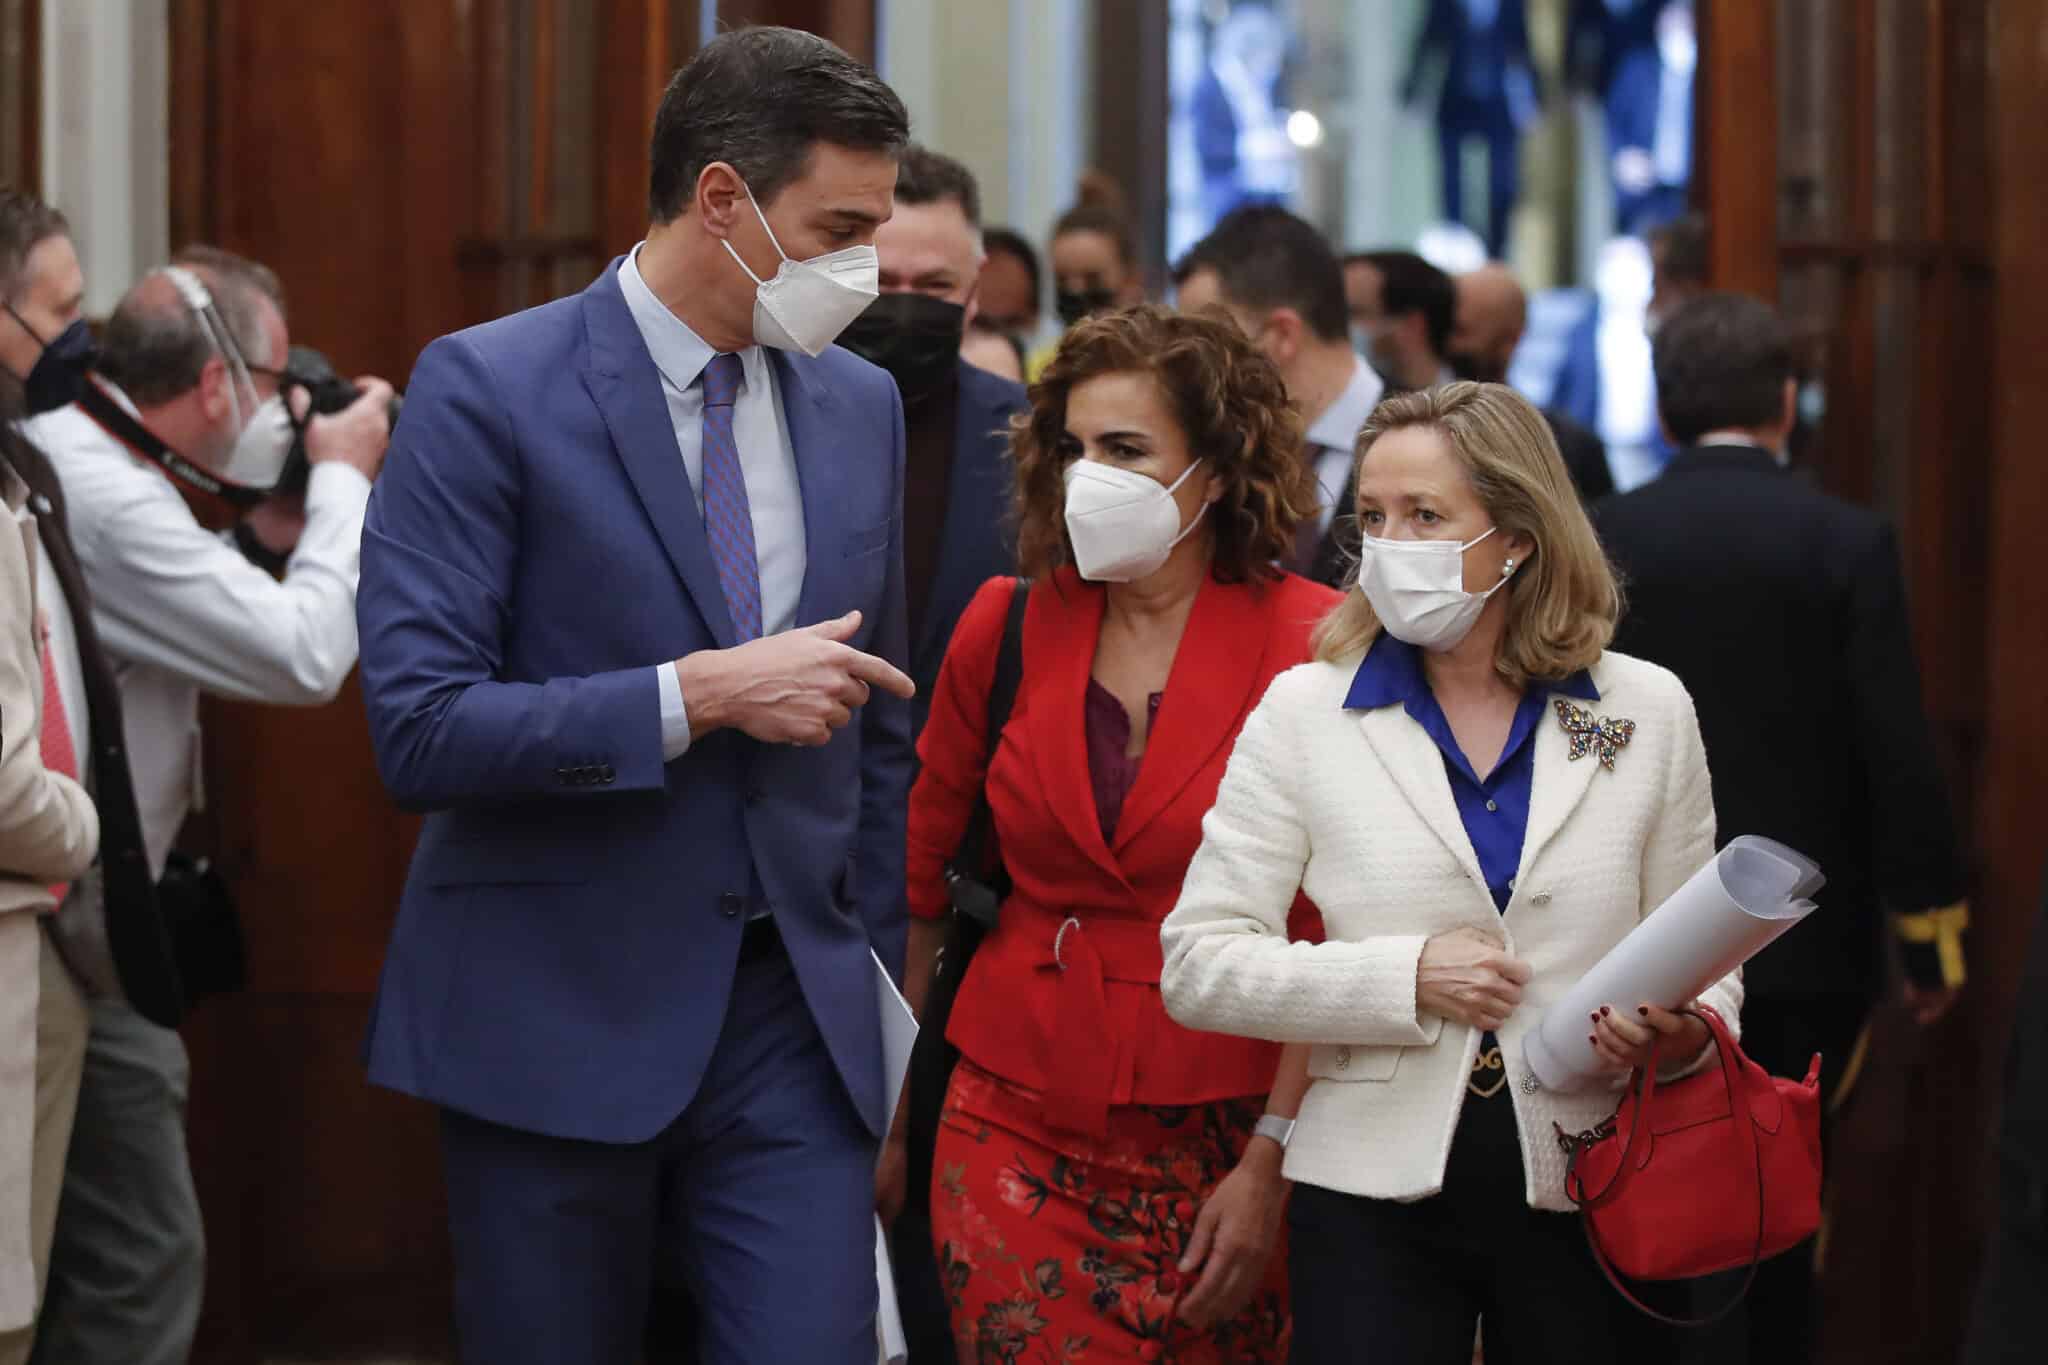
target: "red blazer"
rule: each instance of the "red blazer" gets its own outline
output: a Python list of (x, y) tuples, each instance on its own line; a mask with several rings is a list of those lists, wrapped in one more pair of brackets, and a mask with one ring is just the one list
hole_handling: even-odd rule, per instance
[[(1105, 591), (1064, 568), (1033, 594), (1024, 622), (1022, 683), (986, 780), (996, 832), (1014, 888), (998, 927), (981, 946), (955, 1005), (947, 1036), (974, 1064), (1046, 1097), (1048, 1121), (1079, 1132), (1100, 1132), (1108, 1104), (1184, 1105), (1268, 1092), (1279, 1052), (1272, 1043), (1189, 1031), (1168, 1018), (1161, 1003), (1159, 926), (1175, 904), (1241, 725), (1275, 674), (1306, 660), (1309, 634), (1340, 594), (1296, 576), (1254, 584), (1205, 583), (1192, 609), (1141, 764), (1110, 846), (1101, 836), (1086, 752), (1084, 705), (1104, 609)], [(960, 619), (943, 665), (919, 748), (923, 768), (910, 798), (907, 872), (911, 912), (929, 919), (948, 910), (942, 873), (964, 830), (984, 775), (986, 699), (1015, 580), (985, 583)], [(1296, 937), (1320, 936), (1312, 906), (1296, 904)]]

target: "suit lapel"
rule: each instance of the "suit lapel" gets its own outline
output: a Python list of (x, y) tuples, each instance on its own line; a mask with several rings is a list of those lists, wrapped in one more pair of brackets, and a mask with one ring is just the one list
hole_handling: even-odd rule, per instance
[[(1044, 797), (1075, 846), (1115, 880), (1125, 879), (1102, 836), (1087, 751), (1085, 700), (1105, 604), (1104, 590), (1063, 569), (1044, 592), (1037, 593), (1026, 620), (1025, 660), (1044, 661), (1043, 681), (1031, 686), (1031, 702), (1026, 717), (1031, 729), (1031, 750), (1037, 757)], [(1035, 671), (1027, 665), (1026, 678)]]
[(1114, 851), (1120, 854), (1210, 763), (1217, 751), (1230, 741), (1249, 706), (1262, 673), (1269, 625), (1261, 606), (1264, 589), (1254, 585), (1224, 585), (1211, 579), (1202, 585), (1178, 648), (1159, 710), (1157, 728), (1148, 736), (1143, 760), (1116, 829)]
[[(1554, 703), (1557, 693), (1545, 698), (1544, 714), (1530, 742), (1534, 745), (1532, 786), (1529, 815), (1517, 875), (1531, 867), (1547, 843), (1555, 837), (1603, 769), (1596, 755), (1590, 752), (1575, 761), (1570, 758), (1569, 735), (1557, 716)], [(1597, 712), (1603, 712), (1603, 702), (1576, 703)]]
[(1391, 704), (1358, 713), (1359, 725), (1389, 778), (1474, 882), (1483, 889), (1486, 882), (1456, 805), (1444, 767), (1444, 755), (1426, 731), (1399, 704)]
[(844, 456), (847, 434), (832, 427), (838, 412), (827, 386), (815, 375), (815, 360), (773, 347), (767, 351), (776, 376), (783, 416), (794, 456), (803, 511), (805, 534), (805, 567), (795, 623), (802, 625), (832, 614), (820, 609), (818, 597), (829, 576), (838, 572), (842, 561), (844, 517), (853, 478), (874, 473), (849, 462)]
[(605, 423), (615, 449), (669, 559), (719, 646), (729, 648), (737, 643), (717, 571), (678, 445), (659, 374), (617, 283), (617, 260), (582, 295), (589, 346), (583, 380)]

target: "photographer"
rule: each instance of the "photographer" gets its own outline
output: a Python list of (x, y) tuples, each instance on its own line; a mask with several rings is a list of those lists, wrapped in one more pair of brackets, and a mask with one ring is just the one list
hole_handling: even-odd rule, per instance
[[(139, 281), (120, 302), (105, 329), (99, 367), (81, 401), (29, 423), (27, 431), (59, 471), (100, 637), (117, 663), (149, 872), (162, 879), (175, 835), (200, 799), (198, 693), (273, 704), (319, 705), (333, 698), (357, 658), (354, 606), (364, 508), (387, 444), (391, 386), (363, 379), (358, 400), (334, 415), (309, 415), (305, 397), (285, 394), (288, 339), (278, 280), (265, 267), (201, 247)], [(187, 1056), (177, 1033), (146, 1021), (112, 990), (93, 913), (68, 911), (58, 919), (60, 946), (97, 995), (36, 1360), (182, 1363), (197, 1323), (203, 1279), (203, 1233), (184, 1140)], [(245, 506), (280, 474), (297, 440), (311, 465), (302, 510), (273, 504), (249, 517), (256, 539), (287, 558), (281, 581), (252, 564), (230, 539), (206, 530), (185, 503), (180, 486)]]

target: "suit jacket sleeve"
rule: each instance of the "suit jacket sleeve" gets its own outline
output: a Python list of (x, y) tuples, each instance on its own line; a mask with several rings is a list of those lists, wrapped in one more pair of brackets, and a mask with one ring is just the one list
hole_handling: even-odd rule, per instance
[(1903, 957), (1908, 976), (1923, 986), (1962, 984), (1963, 877), (1953, 818), (1923, 704), (1895, 538), (1889, 527), (1880, 527), (1852, 572), (1850, 582), (1849, 675), (1859, 752), (1864, 761), (1877, 889), (1904, 938)]
[[(901, 981), (905, 963), (907, 928), (905, 880), (906, 811), (915, 759), (911, 734), (911, 704), (877, 689), (860, 712), (861, 792), (857, 863), (857, 906), (873, 949), (894, 977)], [(887, 395), (891, 415), (890, 466), (895, 494), (882, 606), (870, 639), (870, 650), (907, 674), (910, 670), (904, 566), (904, 523), (901, 508), (906, 455), (901, 403), (890, 383)]]
[(1358, 941), (1289, 942), (1289, 920), (1311, 851), (1300, 780), (1307, 768), (1293, 725), (1299, 705), (1282, 674), (1248, 718), (1230, 757), (1216, 803), (1203, 820), (1203, 837), (1175, 908), (1162, 925), (1162, 993), (1170, 1016), (1188, 1028), (1280, 1042), (1422, 1046), (1434, 1042), (1443, 1020), (1417, 1015), (1416, 974), (1425, 935), (1382, 935)]
[[(364, 532), (358, 609), (365, 704), (379, 769), (396, 802), (409, 809), (429, 809), (539, 795), (572, 797), (660, 788), (665, 782), (656, 676), (647, 666), (527, 683), (500, 679), (523, 509), (518, 442), (487, 361), (469, 338), (457, 334), (434, 342), (420, 358), (384, 470), (371, 499)], [(561, 770), (579, 766), (610, 765), (615, 777), (607, 785), (570, 785)]]
[[(1673, 677), (1674, 705), (1668, 708), (1666, 727), (1670, 731), (1665, 763), (1665, 780), (1657, 813), (1643, 848), (1640, 916), (1651, 915), (1695, 873), (1716, 855), (1716, 820), (1706, 754), (1692, 698)], [(1739, 1038), (1743, 987), (1739, 968), (1701, 993), (1700, 1003), (1713, 1007), (1726, 1023), (1732, 1036)], [(1707, 1064), (1716, 1054), (1711, 1040), (1703, 1052), (1673, 1074), (1687, 1074)]]
[(37, 697), (41, 665), (31, 604), (30, 569), (22, 537), (4, 506), (0, 510), (0, 625), (0, 873), (44, 883), (73, 880), (88, 869), (97, 851), (99, 826), (94, 803), (78, 783), (45, 767), (41, 755), (41, 717)]

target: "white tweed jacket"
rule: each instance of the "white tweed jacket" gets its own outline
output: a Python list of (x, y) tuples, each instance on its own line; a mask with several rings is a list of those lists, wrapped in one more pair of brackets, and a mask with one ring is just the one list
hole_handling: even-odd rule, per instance
[[(1616, 1092), (1553, 1093), (1537, 1085), (1522, 1059), (1522, 1041), (1545, 1011), (1612, 946), (1713, 855), (1715, 828), (1708, 769), (1691, 699), (1673, 673), (1610, 651), (1590, 670), (1601, 697), (1595, 713), (1637, 722), (1633, 737), (1607, 771), (1593, 754), (1572, 761), (1566, 730), (1551, 711), (1536, 731), (1530, 812), (1518, 875), (1505, 915), (1496, 910), (1456, 807), (1439, 748), (1404, 708), (1344, 709), (1354, 667), (1312, 662), (1278, 676), (1243, 728), (1177, 905), (1163, 926), (1163, 998), (1174, 1019), (1192, 1028), (1311, 1045), (1311, 1083), (1284, 1167), (1289, 1178), (1352, 1194), (1411, 1201), (1438, 1193), (1481, 1036), (1479, 1030), (1417, 1009), (1418, 958), (1428, 938), (1465, 926), (1500, 936), (1534, 971), (1521, 1005), (1498, 1032), (1520, 1136), (1530, 1206), (1563, 1211), (1565, 1161), (1552, 1125), (1577, 1134), (1611, 1114)], [(1287, 941), (1287, 912), (1298, 887), (1321, 907), (1328, 937), (1322, 945)], [(1739, 974), (1724, 979), (1703, 996), (1735, 1027), (1741, 998)]]

